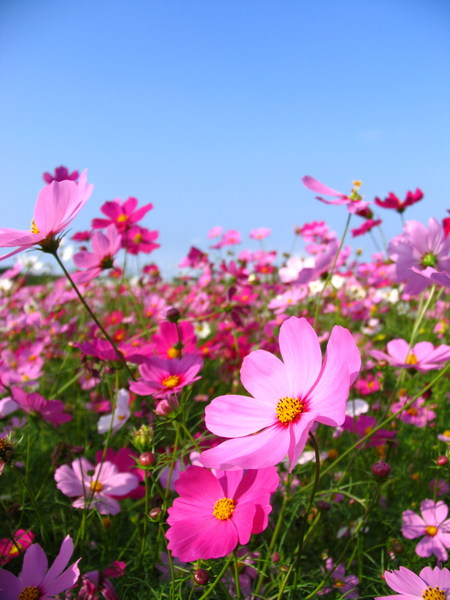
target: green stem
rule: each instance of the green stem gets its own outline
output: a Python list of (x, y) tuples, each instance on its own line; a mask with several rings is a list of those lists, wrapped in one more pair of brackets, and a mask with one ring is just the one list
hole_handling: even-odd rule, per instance
[(234, 572), (234, 577), (236, 593), (238, 600), (240, 600), (242, 597), (240, 586), (239, 577), (239, 567), (235, 549), (232, 554), (233, 558)]

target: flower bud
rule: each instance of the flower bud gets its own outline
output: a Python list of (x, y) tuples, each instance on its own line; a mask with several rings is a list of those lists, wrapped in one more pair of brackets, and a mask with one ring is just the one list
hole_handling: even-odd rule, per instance
[(153, 465), (155, 461), (155, 455), (151, 452), (148, 451), (143, 453), (139, 456), (139, 463), (144, 467), (149, 467)]
[(169, 322), (173, 323), (177, 323), (181, 317), (180, 313), (178, 309), (174, 307), (172, 307), (167, 310), (166, 314), (166, 318)]
[(153, 430), (151, 426), (147, 425), (142, 425), (139, 429), (132, 434), (131, 442), (138, 451), (142, 453), (146, 452), (150, 450), (152, 446), (153, 434)]
[(447, 456), (443, 455), (442, 455), (438, 457), (437, 456), (436, 463), (439, 466), (444, 466), (448, 463), (448, 459)]
[(204, 586), (208, 583), (209, 579), (209, 573), (207, 570), (203, 569), (196, 569), (193, 574), (193, 578), (195, 583), (200, 586)]
[(391, 470), (391, 466), (387, 463), (383, 462), (378, 462), (376, 463), (375, 463), (371, 466), (371, 470), (374, 476), (381, 479), (386, 478), (389, 474)]

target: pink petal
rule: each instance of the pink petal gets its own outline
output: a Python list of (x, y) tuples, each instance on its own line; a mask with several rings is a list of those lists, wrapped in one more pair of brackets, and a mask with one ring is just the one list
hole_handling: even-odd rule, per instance
[(302, 179), (303, 184), (309, 189), (317, 193), (327, 195), (339, 197), (344, 198), (348, 198), (344, 194), (331, 188), (327, 186), (315, 179), (310, 176), (304, 176)]
[(48, 571), (44, 580), (44, 582), (48, 580), (49, 581), (59, 576), (67, 565), (73, 553), (74, 545), (71, 537), (68, 534), (64, 539), (61, 545), (58, 555)]
[(238, 534), (234, 525), (231, 519), (220, 521), (213, 516), (209, 519), (193, 521), (191, 519), (172, 525), (166, 533), (166, 536), (169, 541), (168, 547), (174, 556), (184, 562), (189, 562), (201, 559), (219, 558), (228, 555), (236, 546), (238, 542)]
[(263, 401), (274, 406), (280, 398), (290, 395), (289, 383), (285, 365), (274, 355), (264, 350), (258, 350), (252, 352), (244, 358), (240, 373), (242, 384), (251, 395), (255, 398)]
[(386, 571), (384, 575), (387, 584), (395, 591), (401, 594), (407, 595), (411, 594), (420, 597), (426, 588), (426, 585), (420, 577), (405, 567), (400, 567), (400, 569), (392, 572)]
[(17, 600), (24, 586), (18, 578), (10, 572), (0, 568), (0, 588), (1, 596), (2, 600)]
[(28, 547), (25, 553), (23, 563), (22, 570), (19, 577), (24, 587), (29, 586), (39, 586), (43, 579), (47, 569), (48, 563), (46, 555), (40, 545), (35, 543)]
[(427, 499), (422, 501), (420, 507), (421, 512), (424, 522), (428, 525), (438, 526), (441, 522), (445, 520), (448, 514), (448, 506), (442, 501), (435, 503), (433, 500)]
[(270, 403), (249, 397), (236, 395), (228, 395), (215, 398), (206, 408), (205, 413), (205, 421), (207, 429), (218, 436), (230, 438), (231, 437), (240, 437), (254, 433), (273, 424), (276, 422), (275, 403)]
[(253, 523), (255, 514), (256, 506), (254, 502), (238, 502), (232, 516), (232, 521), (236, 528), (239, 538), (240, 544), (247, 544), (252, 533)]

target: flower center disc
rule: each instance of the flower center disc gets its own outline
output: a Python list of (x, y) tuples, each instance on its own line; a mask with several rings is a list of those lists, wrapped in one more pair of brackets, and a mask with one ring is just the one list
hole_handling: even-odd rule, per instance
[(409, 365), (416, 365), (418, 362), (418, 360), (415, 354), (413, 353), (412, 353), (408, 355), (405, 362)]
[(227, 498), (225, 497), (220, 499), (214, 504), (213, 515), (219, 520), (225, 520), (229, 519), (232, 515), (235, 509), (236, 504), (233, 499)]
[(90, 487), (91, 491), (95, 493), (97, 492), (101, 492), (103, 488), (103, 486), (101, 482), (99, 481), (93, 481), (92, 483), (91, 481)]
[(305, 411), (305, 402), (297, 398), (288, 397), (284, 397), (279, 400), (276, 406), (276, 412), (279, 422), (286, 425), (297, 419), (297, 417)]
[(171, 389), (178, 385), (180, 381), (180, 377), (176, 375), (171, 375), (162, 380), (162, 385), (167, 388)]
[(433, 588), (429, 587), (427, 587), (427, 589), (423, 592), (422, 597), (425, 600), (446, 600), (446, 593), (438, 587)]
[[(36, 220), (32, 219), (31, 226), (31, 233), (35, 234), (39, 234), (40, 232), (36, 225), (35, 221)], [(27, 589), (26, 587), (25, 589)]]
[(180, 353), (180, 351), (174, 346), (170, 348), (169, 348), (167, 352), (167, 356), (171, 359), (179, 357)]
[(18, 600), (37, 600), (41, 597), (41, 593), (38, 587), (34, 586), (33, 587), (29, 586), (26, 586), (19, 595)]
[(425, 529), (426, 534), (430, 537), (434, 537), (437, 533), (438, 532), (438, 528), (434, 526), (427, 526)]
[(422, 266), (427, 267), (436, 267), (437, 263), (437, 257), (432, 253), (426, 253), (422, 258), (421, 262)]

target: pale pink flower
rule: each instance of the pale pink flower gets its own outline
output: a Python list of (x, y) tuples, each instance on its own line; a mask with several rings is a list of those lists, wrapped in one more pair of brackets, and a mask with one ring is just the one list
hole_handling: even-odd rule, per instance
[(87, 171), (85, 170), (81, 175), (78, 183), (68, 180), (59, 182), (55, 181), (44, 187), (40, 192), (36, 204), (30, 230), (28, 231), (0, 228), (0, 247), (16, 247), (16, 249), (0, 257), (0, 261), (34, 246), (38, 246), (41, 250), (48, 251), (58, 247), (57, 235), (67, 227), (88, 200), (92, 192), (93, 186), (87, 184)]
[(420, 505), (421, 517), (411, 510), (404, 511), (402, 517), (403, 521), (402, 528), (402, 535), (408, 539), (413, 539), (424, 535), (417, 545), (415, 550), (417, 555), (423, 557), (429, 557), (433, 554), (440, 560), (445, 562), (448, 559), (447, 548), (450, 548), (450, 519), (447, 519), (448, 511), (448, 507), (442, 500), (436, 503), (430, 499), (423, 500)]
[(113, 259), (121, 247), (121, 237), (114, 225), (109, 225), (106, 230), (106, 235), (101, 232), (96, 232), (92, 235), (91, 242), (92, 251), (83, 250), (77, 253), (73, 256), (73, 261), (77, 268), (83, 271), (77, 272), (72, 276), (76, 283), (85, 283), (97, 277), (103, 270), (118, 267), (114, 263)]
[(224, 229), (220, 226), (213, 226), (215, 227), (211, 228), (207, 235), (208, 239), (213, 239), (218, 237), (222, 234), (223, 230)]
[(374, 600), (448, 600), (450, 597), (450, 571), (446, 568), (441, 569), (437, 567), (433, 569), (428, 566), (421, 570), (419, 576), (405, 567), (400, 567), (399, 570), (391, 571), (385, 571), (384, 576), (386, 583), (398, 594), (378, 597)]
[(72, 539), (67, 535), (63, 541), (58, 555), (49, 569), (47, 557), (39, 544), (32, 544), (25, 552), (22, 569), (19, 575), (15, 576), (10, 572), (0, 568), (0, 596), (2, 600), (49, 600), (75, 585), (79, 577), (78, 560), (66, 569), (68, 563), (73, 552), (74, 546)]
[(72, 466), (64, 465), (55, 470), (55, 479), (59, 490), (68, 497), (78, 497), (71, 505), (76, 508), (95, 508), (102, 514), (117, 514), (120, 510), (120, 505), (114, 496), (123, 496), (138, 486), (139, 482), (136, 476), (131, 473), (120, 472), (116, 465), (108, 461), (94, 465), (84, 458), (78, 458), (72, 462)]
[(444, 344), (434, 347), (432, 343), (426, 341), (417, 343), (412, 348), (407, 341), (400, 338), (389, 341), (386, 347), (387, 353), (377, 350), (370, 351), (370, 355), (378, 360), (385, 360), (391, 365), (395, 367), (416, 369), (421, 372), (426, 372), (430, 370), (439, 369), (442, 365), (450, 359), (450, 346)]
[(117, 394), (116, 407), (114, 412), (100, 417), (97, 425), (98, 431), (101, 434), (108, 432), (110, 428), (113, 433), (117, 432), (127, 421), (131, 415), (130, 406), (130, 393), (125, 389), (120, 389)]
[(271, 232), (271, 228), (261, 227), (251, 231), (249, 235), (250, 238), (258, 240), (261, 240), (268, 237)]
[(344, 422), (349, 389), (360, 369), (360, 354), (349, 331), (339, 326), (334, 327), (330, 335), (324, 361), (316, 333), (306, 319), (291, 317), (281, 325), (279, 341), (283, 361), (267, 351), (259, 350), (250, 353), (244, 360), (241, 370), (241, 382), (252, 396), (230, 395), (217, 397), (206, 409), (206, 426), (214, 434), (221, 437), (231, 438), (218, 446), (202, 453), (201, 461), (205, 466), (227, 469), (237, 466), (243, 468), (261, 468), (277, 464), (287, 455), (292, 469), (304, 448), (311, 427), (316, 422), (336, 427)]
[(346, 195), (327, 186), (315, 179), (309, 176), (304, 176), (302, 179), (303, 184), (309, 189), (317, 193), (332, 197), (333, 199), (326, 199), (321, 196), (316, 196), (317, 199), (327, 204), (342, 205), (347, 205), (349, 212), (354, 213), (363, 210), (369, 206), (371, 202), (363, 201), (358, 191), (361, 184), (360, 182), (353, 182), (354, 187), (349, 195)]

